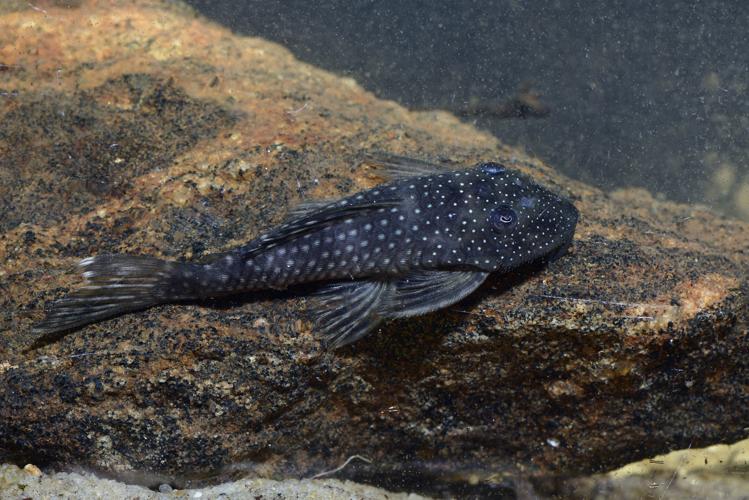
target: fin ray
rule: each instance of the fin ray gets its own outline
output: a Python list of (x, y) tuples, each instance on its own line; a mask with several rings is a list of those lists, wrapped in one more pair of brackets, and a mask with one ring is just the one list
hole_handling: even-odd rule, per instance
[(84, 259), (79, 264), (86, 284), (69, 295), (54, 302), (43, 320), (32, 327), (34, 333), (44, 335), (69, 330), (91, 323), (130, 312), (147, 308), (165, 301), (165, 295), (170, 293), (170, 280), (172, 273), (180, 264), (150, 257), (126, 255), (101, 255)]
[(364, 163), (381, 169), (381, 173), (391, 179), (399, 179), (418, 176), (425, 176), (442, 174), (449, 170), (445, 167), (422, 160), (392, 154), (384, 152), (366, 153)]
[(348, 200), (343, 200), (347, 203), (340, 202), (325, 206), (321, 209), (309, 212), (300, 217), (290, 219), (274, 230), (261, 236), (239, 250), (245, 258), (251, 257), (269, 248), (286, 243), (305, 234), (319, 230), (336, 222), (369, 214), (378, 210), (397, 206), (401, 203), (401, 199), (386, 199), (375, 202), (353, 203)]
[(388, 318), (401, 318), (424, 314), (449, 306), (463, 299), (477, 289), (485, 280), (489, 273), (485, 272), (461, 271), (422, 271), (409, 274), (395, 282), (395, 292), (389, 296), (385, 306)]
[(337, 283), (323, 288), (316, 294), (316, 298), (320, 305), (321, 312), (318, 324), (319, 336), (323, 337), (327, 348), (336, 349), (351, 343), (363, 337), (381, 323), (383, 319), (381, 307), (388, 294), (392, 292), (392, 284), (380, 281), (355, 281), (343, 283)]
[(311, 200), (307, 201), (301, 202), (288, 211), (287, 218), (293, 219), (307, 216), (314, 212), (322, 209), (329, 205), (335, 203), (335, 200)]

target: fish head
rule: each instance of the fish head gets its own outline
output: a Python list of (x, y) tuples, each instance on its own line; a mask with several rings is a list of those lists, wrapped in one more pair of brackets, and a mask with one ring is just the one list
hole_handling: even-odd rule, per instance
[(579, 213), (574, 205), (568, 200), (539, 185), (526, 176), (494, 162), (484, 162), (475, 166), (477, 180), (474, 184), (474, 196), (480, 206), (481, 220), (477, 220), (486, 241), (477, 256), (478, 246), (473, 249), (475, 260), (491, 266), (493, 270), (509, 270), (526, 263), (543, 259), (552, 260), (564, 254), (572, 240)]

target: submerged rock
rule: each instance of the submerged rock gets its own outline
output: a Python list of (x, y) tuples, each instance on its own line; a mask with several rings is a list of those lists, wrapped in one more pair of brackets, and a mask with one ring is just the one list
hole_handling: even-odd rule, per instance
[[(749, 226), (699, 208), (656, 200), (643, 190), (624, 190), (609, 194), (561, 176), (551, 168), (442, 112), (413, 113), (364, 91), (353, 82), (296, 61), (286, 50), (263, 40), (238, 37), (186, 12), (151, 1), (84, 1), (77, 7), (18, 10), (0, 15), (0, 331), (0, 457), (47, 466), (79, 466), (156, 485), (208, 483), (249, 472), (267, 477), (307, 477), (336, 467), (357, 453), (371, 461), (354, 463), (336, 475), (431, 492), (475, 487), (500, 492), (529, 476), (536, 481), (599, 471), (672, 449), (738, 440), (746, 435), (749, 382), (747, 315)], [(582, 215), (570, 254), (551, 265), (495, 277), (472, 298), (443, 312), (394, 323), (347, 349), (326, 353), (314, 337), (314, 318), (307, 316), (304, 290), (255, 294), (207, 304), (169, 305), (103, 322), (40, 343), (29, 327), (44, 316), (43, 306), (81, 283), (74, 263), (94, 253), (124, 252), (190, 259), (233, 247), (279, 221), (298, 200), (343, 196), (378, 182), (359, 162), (363, 151), (380, 150), (463, 165), (486, 159), (503, 161), (574, 200)]]
[(63, 498), (70, 499), (111, 498), (146, 500), (167, 500), (171, 498), (204, 498), (261, 499), (265, 498), (288, 499), (304, 499), (347, 500), (357, 499), (376, 500), (426, 500), (426, 497), (413, 494), (395, 493), (348, 481), (328, 480), (291, 480), (277, 481), (266, 479), (248, 479), (225, 483), (210, 487), (186, 490), (173, 489), (168, 483), (161, 484), (154, 492), (141, 486), (124, 484), (113, 480), (98, 478), (92, 474), (78, 472), (68, 473), (42, 474), (34, 465), (27, 465), (23, 470), (13, 465), (0, 465), (0, 484), (4, 498)]

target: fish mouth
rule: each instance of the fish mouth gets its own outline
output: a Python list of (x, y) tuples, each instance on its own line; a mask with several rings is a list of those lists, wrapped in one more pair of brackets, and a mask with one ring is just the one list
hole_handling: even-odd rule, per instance
[(552, 263), (558, 260), (562, 257), (566, 255), (569, 251), (572, 245), (572, 237), (569, 240), (559, 245), (549, 253), (543, 257), (543, 261), (547, 263)]

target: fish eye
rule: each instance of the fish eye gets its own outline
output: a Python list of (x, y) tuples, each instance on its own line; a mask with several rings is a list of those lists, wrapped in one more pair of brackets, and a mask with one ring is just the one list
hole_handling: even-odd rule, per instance
[(485, 173), (489, 175), (498, 175), (503, 173), (506, 171), (506, 167), (500, 163), (494, 162), (486, 162), (478, 164), (478, 167)]
[(517, 216), (514, 210), (507, 206), (501, 206), (491, 211), (489, 219), (491, 223), (496, 229), (503, 230), (513, 227), (517, 221)]

